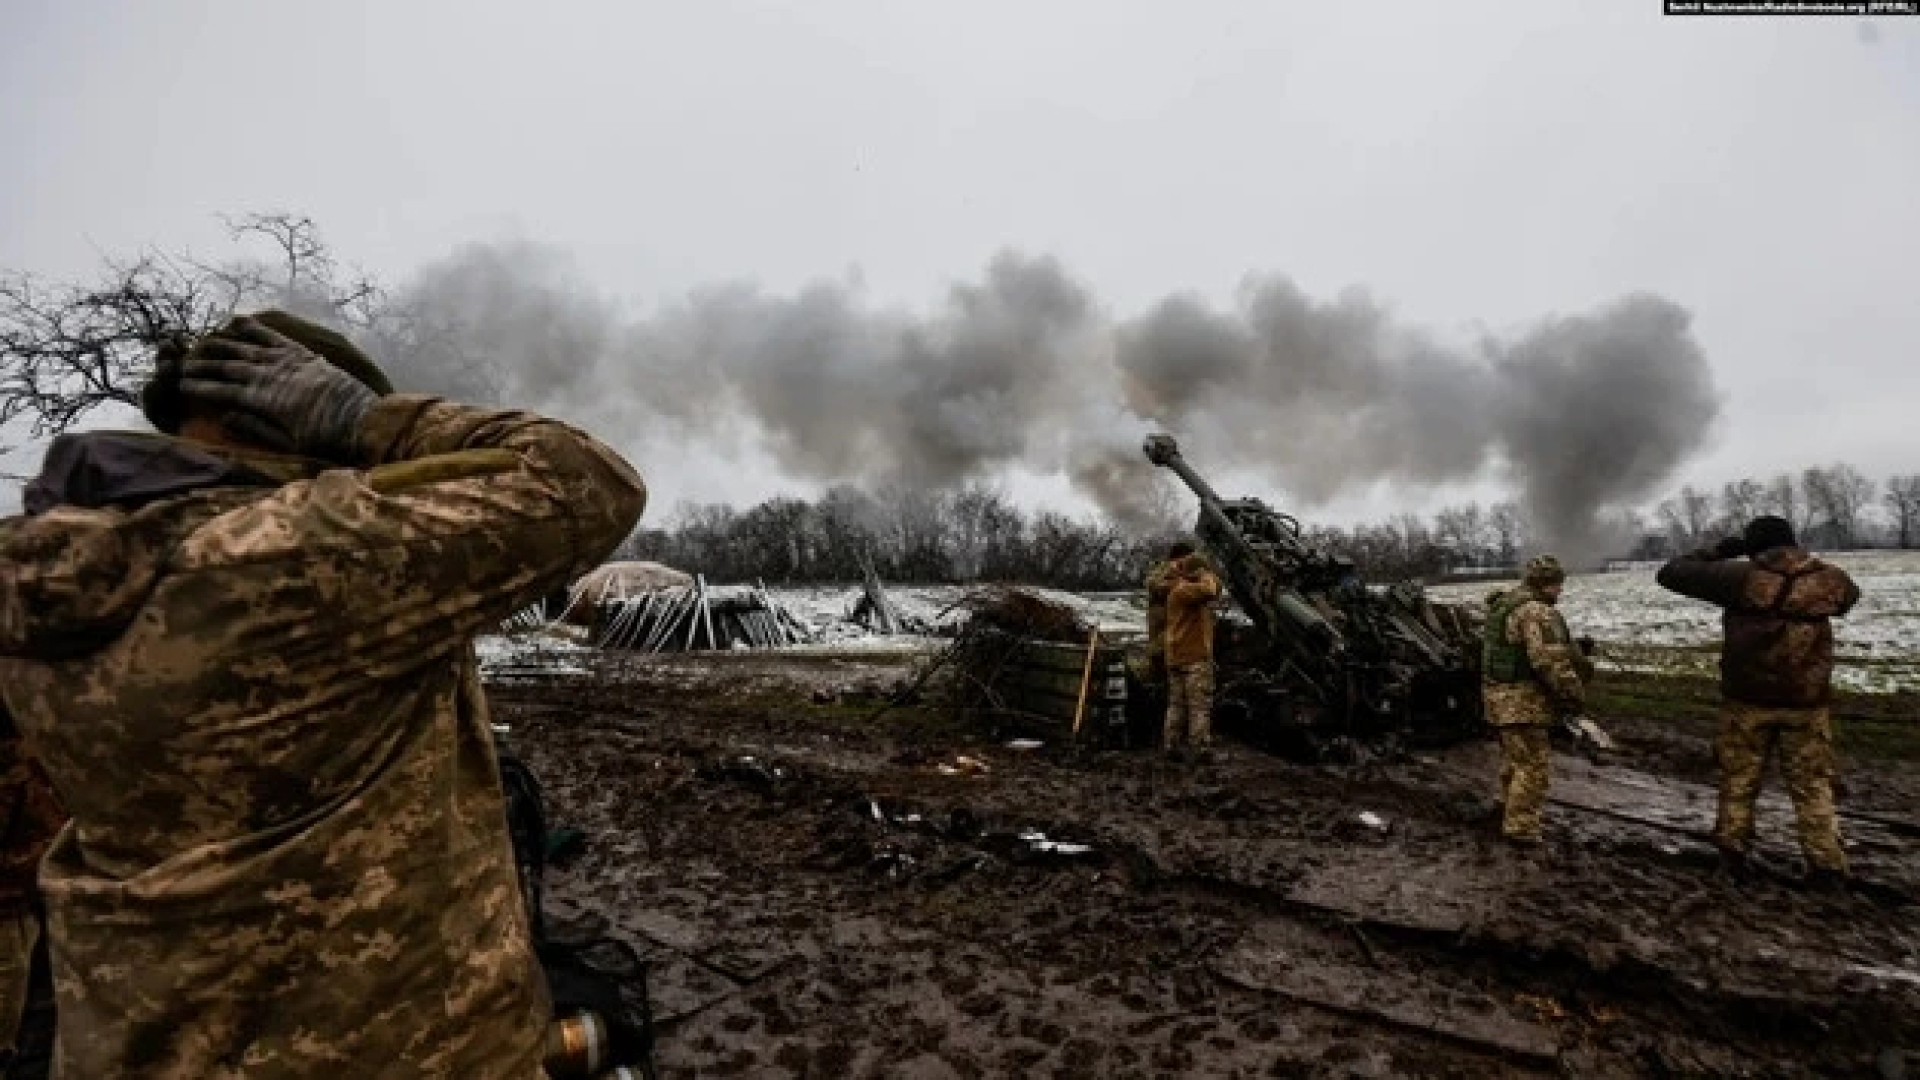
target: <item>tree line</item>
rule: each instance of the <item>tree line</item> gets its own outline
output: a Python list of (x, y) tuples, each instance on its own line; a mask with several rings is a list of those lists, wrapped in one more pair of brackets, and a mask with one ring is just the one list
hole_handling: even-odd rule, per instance
[[(1109, 590), (1135, 588), (1169, 544), (1187, 534), (1192, 519), (1173, 519), (1146, 529), (1123, 529), (1102, 519), (1023, 509), (997, 488), (973, 486), (946, 493), (900, 488), (868, 492), (841, 484), (812, 500), (781, 496), (743, 510), (728, 505), (684, 503), (661, 524), (638, 530), (615, 557), (649, 560), (703, 573), (711, 580), (795, 584), (857, 581), (870, 568), (885, 581), (925, 583), (1009, 581), (1076, 590)], [(1660, 560), (1737, 532), (1753, 517), (1772, 512), (1790, 520), (1805, 544), (1826, 550), (1920, 546), (1920, 475), (1894, 476), (1876, 485), (1850, 466), (1835, 465), (1772, 478), (1729, 482), (1714, 496), (1688, 485), (1647, 514), (1625, 513), (1608, 523), (1621, 559)], [(1488, 572), (1514, 568), (1533, 544), (1521, 506), (1504, 500), (1487, 506), (1471, 501), (1427, 515), (1404, 514), (1355, 526), (1303, 525), (1301, 538), (1314, 548), (1350, 560), (1371, 580), (1436, 579), (1463, 572)]]
[(1141, 583), (1151, 563), (1181, 532), (1172, 526), (1142, 532), (1092, 518), (1075, 518), (1051, 510), (1025, 511), (996, 488), (975, 485), (947, 493), (899, 486), (871, 492), (839, 484), (813, 500), (777, 497), (742, 511), (726, 504), (682, 504), (664, 526), (638, 529), (614, 557), (656, 561), (706, 575), (712, 581), (788, 583), (857, 582), (870, 570), (884, 581), (926, 583), (1005, 581), (1076, 590), (1124, 589)]
[(1712, 537), (1730, 533), (1755, 516), (1772, 513), (1789, 521), (1805, 544), (1831, 550), (1892, 546), (1909, 550), (1920, 543), (1920, 474), (1894, 475), (1877, 484), (1851, 465), (1836, 464), (1777, 475), (1766, 481), (1750, 478), (1727, 482), (1717, 492), (1688, 485), (1659, 504), (1655, 515), (1660, 529), (1650, 535), (1665, 542), (1663, 550), (1696, 546)]

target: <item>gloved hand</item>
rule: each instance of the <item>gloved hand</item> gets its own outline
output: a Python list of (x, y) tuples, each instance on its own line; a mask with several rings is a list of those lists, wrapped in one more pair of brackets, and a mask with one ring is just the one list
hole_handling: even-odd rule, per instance
[(291, 339), (254, 320), (244, 317), (233, 320), (225, 330), (199, 340), (183, 362), (181, 395), (223, 412), (221, 424), (235, 435), (264, 447), (340, 463), (357, 463), (363, 455), (356, 445), (361, 422), (380, 396), (353, 376)]
[(1745, 557), (1748, 553), (1743, 537), (1738, 536), (1729, 536), (1719, 541), (1712, 550), (1716, 557), (1723, 560)]

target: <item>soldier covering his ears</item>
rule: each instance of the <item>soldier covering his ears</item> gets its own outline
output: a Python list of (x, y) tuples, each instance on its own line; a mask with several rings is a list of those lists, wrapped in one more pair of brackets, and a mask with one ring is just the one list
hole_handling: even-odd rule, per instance
[(165, 352), (142, 404), (161, 434), (94, 432), (57, 439), (26, 496), (28, 516), (0, 545), (0, 690), (74, 820), (57, 836), (41, 870), (57, 988), (56, 1074), (69, 1077), (540, 1076), (550, 1008), (517, 885), (493, 742), (472, 645), (474, 635), (600, 562), (630, 531), (646, 501), (641, 477), (605, 445), (553, 419), (392, 392), (378, 366), (338, 334), (283, 313), (262, 313)]
[(1743, 866), (1754, 825), (1754, 806), (1768, 758), (1777, 756), (1796, 815), (1800, 844), (1815, 878), (1842, 879), (1848, 872), (1830, 787), (1833, 764), (1829, 710), (1833, 661), (1832, 618), (1845, 616), (1860, 598), (1858, 587), (1844, 571), (1813, 556), (1797, 543), (1790, 522), (1772, 515), (1754, 518), (1741, 535), (1670, 561), (1657, 573), (1658, 584), (1677, 593), (1722, 607), (1724, 640), (1720, 663), (1722, 704), (1716, 750), (1721, 776), (1715, 840), (1734, 869)]

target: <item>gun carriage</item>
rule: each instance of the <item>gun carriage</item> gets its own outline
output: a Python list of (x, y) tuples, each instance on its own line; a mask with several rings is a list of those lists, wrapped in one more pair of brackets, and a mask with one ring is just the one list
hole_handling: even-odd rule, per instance
[(1218, 647), (1218, 704), (1224, 726), (1243, 727), (1258, 741), (1304, 743), (1318, 753), (1344, 742), (1398, 736), (1417, 744), (1437, 744), (1461, 739), (1480, 729), (1479, 613), (1469, 605), (1434, 603), (1416, 581), (1370, 586), (1351, 562), (1318, 550), (1303, 539), (1298, 521), (1255, 498), (1223, 499), (1186, 461), (1171, 435), (1149, 435), (1143, 448), (1150, 462), (1174, 472), (1200, 500), (1196, 539), (1250, 625), (1241, 628), (1223, 622)]

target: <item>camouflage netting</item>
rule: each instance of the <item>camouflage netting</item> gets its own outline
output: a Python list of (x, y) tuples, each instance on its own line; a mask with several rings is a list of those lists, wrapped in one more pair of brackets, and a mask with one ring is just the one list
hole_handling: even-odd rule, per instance
[(1025, 639), (1081, 644), (1087, 641), (1093, 627), (1071, 608), (1018, 588), (996, 587), (971, 591), (956, 605), (969, 613), (969, 619), (960, 632), (963, 640), (970, 635), (1001, 634)]
[(936, 672), (946, 672), (943, 688), (954, 707), (964, 713), (1014, 719), (1031, 714), (1030, 704), (1012, 684), (1035, 645), (1087, 645), (1094, 627), (1070, 607), (1019, 588), (991, 587), (972, 590), (953, 606), (968, 613), (953, 642), (933, 660), (921, 678), (922, 684)]

